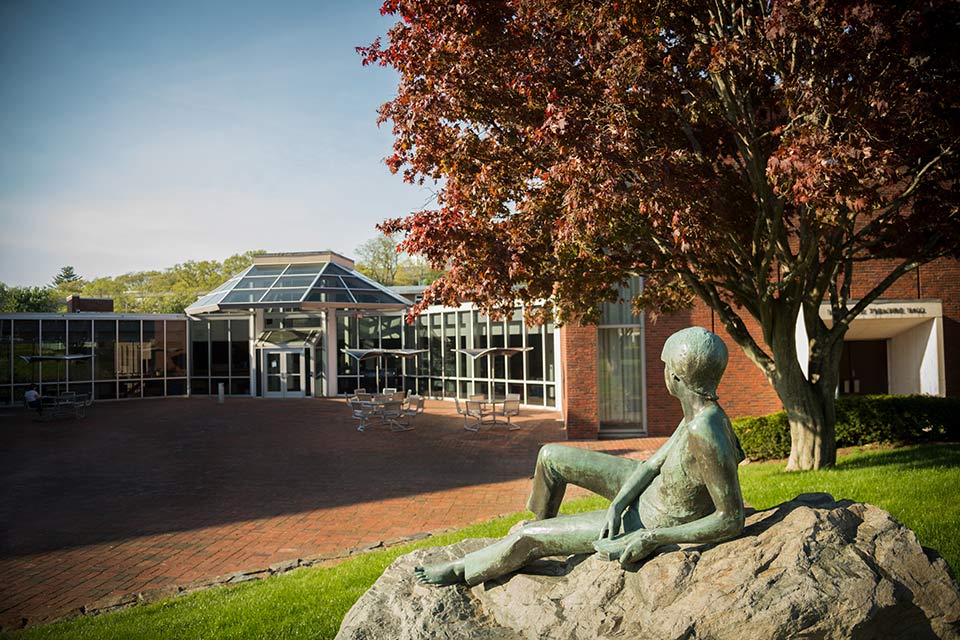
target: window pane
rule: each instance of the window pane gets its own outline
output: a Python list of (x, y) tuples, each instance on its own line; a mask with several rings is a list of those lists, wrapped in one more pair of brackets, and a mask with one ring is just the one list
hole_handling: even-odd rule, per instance
[[(69, 325), (69, 335), (68, 354), (93, 354), (93, 343), (91, 331), (91, 320), (70, 320)], [(91, 381), (92, 367), (92, 359), (73, 361), (68, 364), (68, 372), (70, 381)]]
[(123, 399), (132, 398), (140, 398), (142, 395), (142, 384), (140, 380), (120, 381), (118, 386), (119, 398)]
[(30, 383), (39, 382), (37, 366), (26, 362), (21, 359), (22, 356), (39, 354), (39, 320), (13, 320), (13, 347), (14, 369), (14, 382), (19, 383)]
[(79, 395), (83, 395), (87, 398), (91, 398), (93, 391), (93, 384), (90, 382), (70, 382), (68, 386), (68, 390)]
[(348, 288), (353, 289), (357, 289), (376, 290), (375, 286), (359, 278), (351, 276), (343, 276), (342, 279)]
[(633, 314), (631, 300), (642, 292), (642, 278), (634, 276), (618, 288), (618, 301), (601, 304), (601, 325), (611, 325), (640, 324), (639, 316)]
[(427, 350), (427, 353), (421, 353), (417, 358), (417, 375), (424, 376), (429, 375), (429, 364), (430, 360), (429, 345), (429, 330), (427, 324), (427, 315), (423, 314), (416, 318), (416, 348), (420, 350)]
[[(459, 349), (466, 349), (471, 348), (471, 330), (472, 324), (471, 312), (467, 311), (458, 312), (458, 340), (457, 345)], [(458, 356), (459, 375), (462, 377), (471, 377), (473, 374), (472, 359), (465, 354), (461, 353)]]
[(12, 382), (11, 368), (12, 364), (11, 353), (12, 350), (11, 345), (12, 320), (4, 319), (0, 319), (0, 384), (7, 384)]
[(353, 295), (358, 303), (367, 303), (390, 304), (398, 302), (385, 293), (373, 291), (362, 291), (354, 290)]
[(543, 385), (535, 385), (530, 384), (526, 385), (527, 393), (526, 404), (532, 405), (543, 406), (545, 402)]
[(237, 285), (234, 287), (234, 291), (253, 289), (268, 289), (278, 278), (272, 277), (246, 277), (239, 281)]
[(164, 380), (149, 380), (144, 382), (143, 391), (143, 397), (163, 397), (165, 392)]
[(631, 328), (600, 328), (599, 333), (599, 360), (600, 364), (598, 393), (599, 397), (599, 418), (601, 424), (634, 425), (642, 425), (642, 389), (641, 380), (643, 348), (639, 329)]
[(209, 347), (208, 343), (209, 335), (209, 326), (208, 321), (204, 320), (191, 322), (190, 330), (191, 350), (191, 375), (200, 376), (205, 376), (209, 375)]
[(186, 391), (187, 387), (185, 379), (168, 379), (166, 382), (166, 396), (179, 396), (186, 395)]
[(345, 288), (341, 279), (335, 276), (322, 276), (317, 280), (316, 287), (321, 288), (330, 288), (341, 289)]
[(376, 349), (380, 347), (379, 342), (379, 319), (375, 316), (371, 317), (362, 317), (358, 319), (359, 335), (358, 349)]
[[(442, 355), (443, 347), (441, 339), (441, 314), (434, 314), (429, 317), (430, 326), (429, 341), (430, 365), (430, 376), (438, 376), (442, 375)], [(438, 389), (433, 389), (433, 383), (431, 383), (433, 391), (439, 397), (442, 392), (442, 388)]]
[(277, 265), (253, 265), (247, 275), (250, 276), (261, 276), (268, 275), (279, 276), (281, 272), (285, 269), (287, 265), (283, 264)]
[[(140, 378), (140, 354), (141, 348), (140, 321), (120, 320), (118, 323), (117, 366), (118, 378)], [(139, 386), (136, 386), (136, 395), (139, 396)], [(123, 395), (125, 390), (121, 389), (121, 397), (129, 397)], [(131, 389), (127, 393), (134, 393)]]
[[(66, 354), (66, 320), (42, 320), (42, 328), (41, 355), (61, 356)], [(43, 382), (54, 382), (67, 380), (64, 362), (45, 362), (40, 364)]]
[(115, 381), (111, 381), (109, 382), (99, 382), (95, 383), (95, 398), (99, 400), (116, 399), (117, 397), (117, 385)]
[(249, 289), (251, 290), (238, 291), (234, 291), (225, 296), (222, 302), (225, 303), (257, 303), (266, 291), (265, 289)]
[(234, 378), (230, 380), (229, 393), (231, 395), (250, 395), (250, 383), (249, 378)]
[[(156, 378), (164, 376), (164, 323), (160, 320), (143, 320), (142, 370), (144, 378)], [(158, 395), (163, 395), (162, 384)], [(154, 384), (152, 389), (157, 388)]]
[(342, 302), (353, 303), (354, 299), (349, 292), (343, 289), (323, 289), (315, 288), (310, 291), (305, 301), (312, 302)]
[[(231, 375), (240, 376), (249, 376), (250, 371), (249, 344), (249, 321), (245, 319), (243, 320), (234, 320), (230, 321), (231, 367)], [(249, 380), (247, 380), (247, 385), (249, 388)]]
[(300, 288), (309, 287), (313, 282), (316, 276), (310, 275), (301, 275), (293, 276), (283, 275), (276, 283), (273, 287), (290, 288), (295, 287)]
[(546, 322), (544, 326), (544, 354), (546, 369), (546, 381), (555, 381), (555, 360), (554, 337), (554, 325), (552, 320)]
[[(452, 312), (443, 312), (444, 330), (443, 354), (444, 364), (444, 376), (449, 377), (455, 377), (457, 374), (456, 369), (457, 349), (456, 334), (456, 313)], [(452, 391), (448, 388), (447, 392), (448, 396), (455, 395), (455, 389)]]
[[(94, 322), (95, 362), (95, 380), (109, 380), (116, 378), (116, 365), (115, 361), (116, 349), (116, 320), (98, 320)], [(97, 397), (108, 397), (99, 395), (107, 388), (102, 389), (97, 385)], [(116, 390), (114, 389), (110, 397), (116, 398)]]
[(209, 320), (210, 332), (211, 375), (218, 376), (225, 376), (229, 374), (229, 349), (228, 326), (228, 320)]
[(305, 274), (316, 275), (324, 267), (326, 263), (316, 263), (314, 264), (291, 264), (284, 273), (285, 276), (292, 275)]
[[(187, 326), (186, 321), (176, 320), (167, 320), (166, 325), (166, 338), (165, 351), (166, 373), (167, 377), (183, 377), (187, 375), (186, 358), (186, 336)], [(180, 395), (178, 394), (171, 394), (167, 395)]]
[(381, 341), (382, 348), (387, 349), (401, 349), (401, 336), (403, 320), (402, 316), (382, 316)]
[[(515, 309), (508, 323), (508, 338), (507, 347), (523, 347), (523, 337), (524, 323), (521, 309)], [(516, 380), (524, 380), (524, 362), (525, 358), (523, 353), (518, 353), (507, 358), (507, 362), (509, 367), (509, 379)]]
[(261, 302), (295, 302), (300, 300), (306, 292), (306, 288), (300, 288), (298, 289), (275, 289), (268, 292), (261, 300)]
[(525, 353), (525, 357), (527, 361), (527, 380), (543, 380), (543, 359), (544, 355), (543, 334), (543, 329), (540, 325), (528, 328), (527, 339), (527, 346), (533, 349)]

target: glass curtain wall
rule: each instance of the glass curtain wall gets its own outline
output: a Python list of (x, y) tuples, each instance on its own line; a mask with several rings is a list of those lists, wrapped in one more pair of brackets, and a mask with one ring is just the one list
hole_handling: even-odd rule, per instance
[(224, 385), (224, 392), (228, 395), (250, 395), (250, 336), (249, 318), (213, 319), (190, 320), (190, 377), (191, 395), (217, 395), (220, 383)]
[(619, 289), (620, 302), (602, 304), (599, 330), (599, 377), (598, 381), (599, 401), (599, 418), (601, 434), (605, 431), (613, 433), (623, 431), (625, 435), (645, 432), (644, 417), (645, 390), (644, 349), (644, 329), (642, 316), (633, 313), (631, 300), (642, 291), (642, 280), (636, 276)]
[[(437, 398), (466, 398), (474, 394), (502, 396), (507, 393), (518, 393), (523, 404), (556, 407), (556, 366), (554, 360), (554, 326), (551, 321), (542, 326), (526, 327), (523, 321), (523, 310), (518, 308), (505, 319), (493, 320), (475, 310), (436, 309), (422, 313), (411, 326), (398, 314), (358, 317), (354, 314), (337, 313), (338, 390), (342, 395), (360, 387), (370, 390), (383, 387), (385, 379), (394, 380), (394, 371), (402, 375), (402, 387), (407, 391)], [(425, 353), (409, 359), (388, 358), (357, 361), (342, 353), (343, 349), (397, 348), (398, 338), (403, 349), (426, 349)], [(491, 346), (532, 347), (531, 351), (511, 356), (482, 357), (475, 361), (456, 349), (493, 347)], [(396, 383), (388, 386), (401, 386), (398, 377)]]
[[(51, 396), (68, 391), (92, 395), (97, 399), (110, 399), (186, 395), (186, 320), (61, 318), (1, 318), (0, 323), (0, 404), (19, 404), (30, 384), (38, 384), (41, 395)], [(25, 363), (19, 355), (71, 355), (75, 354), (93, 355), (91, 359), (66, 362)], [(169, 362), (171, 366), (164, 367), (163, 362)]]

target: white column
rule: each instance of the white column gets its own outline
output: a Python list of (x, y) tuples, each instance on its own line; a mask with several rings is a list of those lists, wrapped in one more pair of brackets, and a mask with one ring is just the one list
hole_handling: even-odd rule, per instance
[(337, 364), (338, 360), (337, 345), (337, 334), (336, 309), (330, 309), (325, 311), (326, 317), (326, 335), (323, 341), (326, 361), (327, 397), (335, 397), (338, 393)]
[[(250, 366), (249, 376), (250, 378), (250, 397), (256, 397), (259, 391), (256, 386), (257, 377), (256, 373), (260, 366), (256, 359), (256, 351), (255, 347), (258, 335), (257, 315), (251, 315), (248, 320), (248, 326), (250, 338), (248, 344), (248, 351)], [(260, 316), (262, 319), (262, 311), (259, 311)]]
[(808, 377), (809, 355), (809, 339), (805, 328), (804, 313), (802, 307), (797, 318), (795, 333), (795, 339), (798, 362), (805, 377)]

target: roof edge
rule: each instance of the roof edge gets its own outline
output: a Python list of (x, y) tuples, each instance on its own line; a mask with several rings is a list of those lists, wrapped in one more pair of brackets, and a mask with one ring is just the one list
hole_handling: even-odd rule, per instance
[(333, 251), (323, 251), (284, 252), (257, 254), (254, 258), (254, 264), (305, 264), (323, 262), (331, 262), (352, 270), (356, 269), (354, 260)]

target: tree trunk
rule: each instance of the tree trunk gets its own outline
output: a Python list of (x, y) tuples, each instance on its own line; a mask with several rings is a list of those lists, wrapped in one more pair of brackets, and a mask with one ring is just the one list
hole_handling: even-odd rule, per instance
[(791, 448), (787, 471), (802, 470), (814, 470), (833, 465), (836, 460), (835, 420), (835, 387), (828, 390), (821, 384), (812, 384), (804, 378), (799, 381), (784, 381), (776, 386), (776, 390), (785, 408), (790, 426)]
[(843, 340), (838, 340), (828, 347), (827, 335), (816, 335), (810, 342), (812, 346), (808, 362), (808, 374), (804, 373), (797, 358), (795, 325), (784, 318), (782, 322), (774, 322), (774, 329), (767, 338), (776, 363), (776, 372), (769, 378), (784, 407), (790, 425), (791, 449), (787, 470), (814, 470), (834, 465), (836, 461), (835, 414), (835, 400)]

